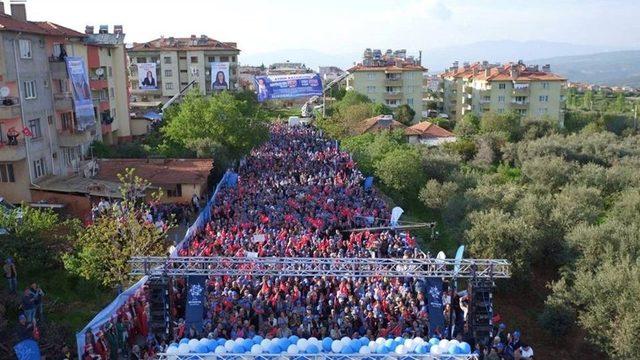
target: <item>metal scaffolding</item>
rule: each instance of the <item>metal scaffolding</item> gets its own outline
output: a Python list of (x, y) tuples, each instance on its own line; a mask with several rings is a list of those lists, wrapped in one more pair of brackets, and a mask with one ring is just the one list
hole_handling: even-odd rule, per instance
[(390, 360), (394, 359), (409, 360), (478, 360), (477, 355), (471, 354), (464, 355), (458, 354), (454, 355), (408, 354), (401, 355), (392, 353), (386, 354), (336, 354), (330, 353), (308, 354), (298, 354), (294, 355), (284, 354), (216, 354), (212, 353), (200, 354), (187, 354), (181, 355), (161, 353), (156, 355), (156, 359), (161, 360), (258, 360), (281, 360), (286, 359), (309, 360)]
[(209, 276), (280, 276), (309, 277), (328, 276), (362, 278), (380, 276), (401, 278), (405, 277), (484, 278), (510, 278), (510, 263), (503, 259), (464, 259), (406, 258), (325, 258), (277, 257), (133, 257), (129, 262), (132, 268), (131, 275), (172, 276), (204, 275)]

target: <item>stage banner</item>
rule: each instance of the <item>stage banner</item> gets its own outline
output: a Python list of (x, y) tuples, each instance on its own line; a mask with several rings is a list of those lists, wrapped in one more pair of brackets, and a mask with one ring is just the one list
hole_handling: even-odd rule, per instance
[(87, 71), (85, 67), (84, 61), (81, 57), (71, 56), (67, 56), (65, 59), (68, 75), (71, 81), (74, 109), (76, 118), (77, 130), (83, 131), (89, 127), (96, 124), (94, 113), (92, 98)]
[(156, 63), (137, 63), (138, 75), (138, 88), (141, 90), (158, 90), (157, 82)]
[(228, 90), (230, 81), (229, 74), (230, 63), (226, 62), (211, 62), (211, 91), (217, 91)]
[(443, 311), (444, 310), (442, 296), (443, 282), (441, 278), (426, 278), (426, 287), (428, 303), (429, 327), (430, 336), (434, 336), (435, 330), (439, 328), (440, 332), (444, 334), (445, 321)]
[(263, 76), (255, 76), (255, 82), (258, 100), (260, 102), (273, 99), (289, 99), (302, 97), (321, 96), (323, 93), (322, 81), (319, 75), (314, 73), (306, 74), (277, 75)]
[(198, 332), (202, 330), (204, 305), (204, 296), (206, 288), (206, 284), (207, 276), (188, 276), (187, 285), (187, 301), (185, 315), (185, 319), (186, 327), (189, 328), (192, 324)]

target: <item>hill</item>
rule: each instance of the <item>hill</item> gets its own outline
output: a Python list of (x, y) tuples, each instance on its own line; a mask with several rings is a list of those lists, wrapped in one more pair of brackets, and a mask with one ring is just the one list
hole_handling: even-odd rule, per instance
[(617, 51), (597, 53), (584, 55), (553, 57), (528, 61), (529, 63), (546, 64), (551, 64), (552, 71), (564, 75), (571, 81), (592, 83), (601, 85), (620, 86), (626, 85), (636, 87), (640, 87), (640, 50), (630, 50), (628, 51)]

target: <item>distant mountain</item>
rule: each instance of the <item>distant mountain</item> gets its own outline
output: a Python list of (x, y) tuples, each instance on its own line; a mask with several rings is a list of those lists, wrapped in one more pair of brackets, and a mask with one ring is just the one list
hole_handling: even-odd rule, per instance
[(350, 54), (330, 54), (310, 49), (288, 49), (259, 53), (241, 53), (239, 60), (243, 65), (259, 65), (263, 64), (266, 66), (273, 63), (286, 61), (303, 63), (309, 67), (316, 70), (320, 66), (337, 66), (345, 69), (353, 65), (353, 61), (360, 61), (363, 49)]
[(429, 68), (431, 72), (439, 72), (451, 66), (453, 61), (466, 62), (472, 62), (486, 60), (490, 62), (505, 62), (529, 59), (539, 59), (563, 56), (582, 55), (606, 51), (623, 50), (619, 48), (593, 45), (582, 45), (558, 42), (540, 41), (521, 41), (502, 40), (498, 41), (485, 41), (462, 45), (444, 47), (423, 51), (423, 65)]
[(640, 87), (640, 50), (633, 50), (629, 51), (616, 51), (574, 56), (569, 56), (555, 57), (528, 61), (531, 63), (544, 64), (551, 64), (551, 68), (553, 72), (564, 75), (571, 81), (613, 86), (626, 86)]

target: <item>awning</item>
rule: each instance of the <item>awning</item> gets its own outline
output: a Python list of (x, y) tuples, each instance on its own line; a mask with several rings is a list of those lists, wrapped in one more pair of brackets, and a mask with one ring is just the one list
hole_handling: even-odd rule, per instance
[(162, 115), (156, 112), (152, 111), (149, 111), (142, 116), (142, 117), (149, 120), (162, 120)]

